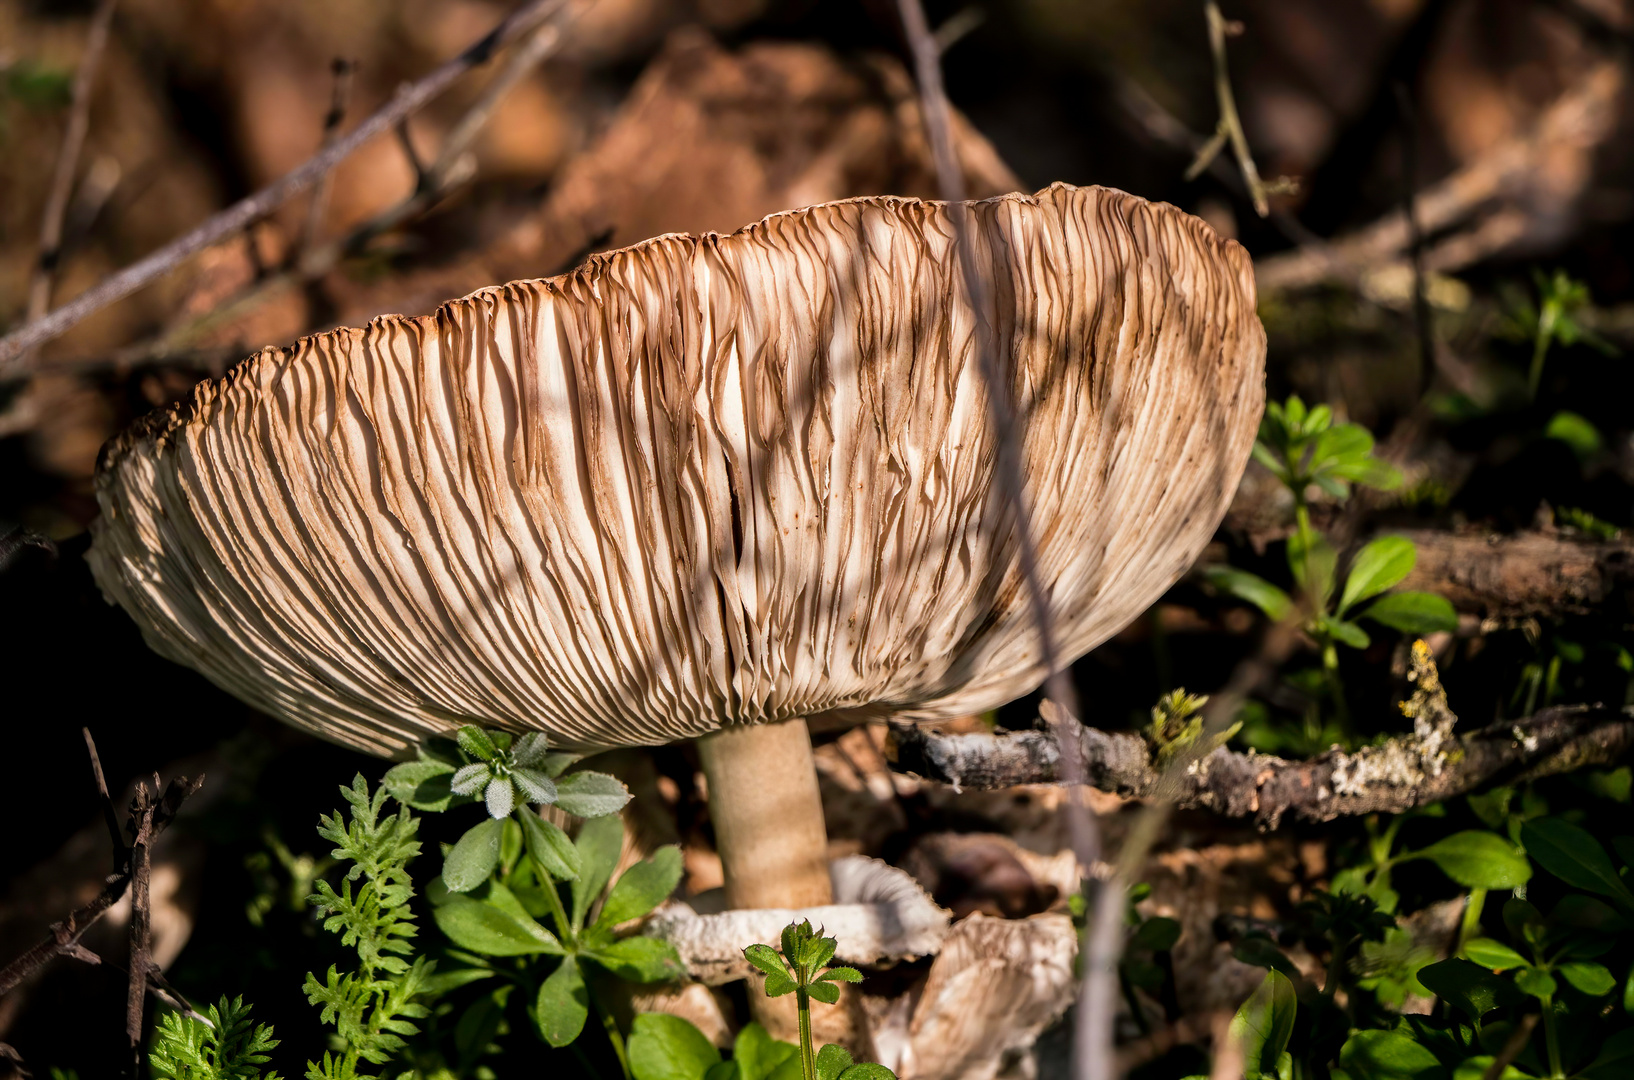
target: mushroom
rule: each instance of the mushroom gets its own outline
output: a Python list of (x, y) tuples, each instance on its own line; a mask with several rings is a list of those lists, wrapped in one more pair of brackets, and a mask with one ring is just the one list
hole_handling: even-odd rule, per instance
[[(946, 206), (909, 199), (864, 197), (771, 216), (732, 235), (665, 236), (595, 257), (567, 276), (486, 288), (419, 318), (389, 316), (263, 351), (109, 442), (99, 466), (92, 566), (106, 595), (133, 615), (151, 646), (263, 710), (339, 743), (389, 756), (466, 724), (548, 732), (552, 741), (583, 750), (698, 738), (732, 906), (806, 907), (831, 898), (823, 828), (806, 718), (932, 720), (987, 710), (1032, 689), (1045, 677), (1017, 555), (1010, 496), (993, 483), (997, 449)], [(1247, 254), (1194, 217), (1114, 190), (1058, 186), (975, 203), (969, 242), (990, 288), (984, 313), (1018, 409), (1021, 459), (1037, 530), (1038, 565), (1063, 661), (1081, 655), (1135, 618), (1188, 568), (1216, 528), (1247, 460), (1262, 407), (1264, 342)]]

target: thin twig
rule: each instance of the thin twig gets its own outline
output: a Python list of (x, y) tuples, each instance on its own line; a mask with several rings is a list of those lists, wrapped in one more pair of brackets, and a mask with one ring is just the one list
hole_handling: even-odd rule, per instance
[(1215, 81), (1215, 89), (1220, 115), (1216, 132), (1204, 145), (1185, 174), (1188, 181), (1196, 178), (1229, 143), (1232, 149), (1256, 213), (1263, 218), (1268, 216), (1270, 211), (1267, 191), (1250, 152), (1235, 101), (1231, 83), (1226, 47), (1227, 38), (1241, 32), (1240, 24), (1226, 21), (1215, 0), (1206, 0), (1205, 10)]
[(1399, 81), (1393, 85), (1402, 121), (1402, 168), (1401, 207), (1409, 232), (1409, 260), (1412, 273), (1413, 313), (1421, 360), (1420, 393), (1427, 391), (1435, 375), (1435, 346), (1433, 313), (1428, 300), (1424, 262), (1425, 237), (1418, 211), (1419, 164), (1418, 159), (1419, 128), (1417, 114), (1406, 85)]
[(82, 734), (88, 751), (99, 802), (112, 845), (116, 873), (125, 865), (128, 850), (111, 797), (93, 738), (88, 728), (82, 728)]
[[(116, 851), (126, 853), (114, 873), (107, 878), (97, 897), (50, 927), (45, 938), (0, 970), (0, 998), (53, 959), (63, 956), (96, 962), (79, 942), (85, 932), (125, 895), (132, 878), (131, 849), (126, 847), (114, 828)], [(182, 804), (203, 785), (203, 775), (193, 779), (175, 778), (164, 789), (163, 794), (149, 812), (148, 842), (157, 837), (173, 822)], [(94, 772), (98, 779), (99, 794), (107, 791), (93, 745), (87, 734), (87, 743), (92, 755)], [(140, 826), (133, 815), (130, 820), (131, 832), (140, 836)]]
[[(1263, 829), (1274, 829), (1287, 815), (1315, 823), (1372, 813), (1397, 813), (1462, 795), (1494, 782), (1534, 778), (1614, 763), (1634, 749), (1634, 712), (1595, 706), (1554, 706), (1520, 720), (1500, 722), (1463, 735), (1451, 743), (1431, 743), (1416, 735), (1405, 735), (1352, 752), (1332, 750), (1307, 760), (1288, 760), (1270, 755), (1217, 748), (1200, 757), (1193, 768), (1160, 770), (1152, 763), (1153, 749), (1141, 735), (1084, 729), (1083, 753), (1091, 786), (1132, 799), (1164, 798), (1175, 806), (1254, 820)], [(891, 767), (967, 790), (990, 790), (1059, 780), (1058, 745), (1044, 732), (1018, 732), (995, 735), (945, 735), (905, 726), (892, 729)], [(1166, 780), (1177, 780), (1176, 789), (1165, 792)]]
[(72, 89), (69, 116), (56, 162), (41, 223), (37, 262), (31, 280), (26, 315), (29, 322), (39, 319), (49, 308), (55, 272), (60, 261), (64, 222), (89, 125), (89, 112), (96, 74), (110, 34), (111, 22), (117, 0), (99, 0), (91, 21)]
[[(940, 65), (941, 49), (927, 22), (919, 0), (898, 0), (898, 10), (914, 58), (924, 123), (954, 235), (953, 240), (966, 293), (976, 324), (977, 359), (987, 393), (991, 423), (999, 441), (995, 482), (1008, 497), (1014, 522), (1019, 562), (1037, 632), (1040, 661), (1046, 672), (1045, 689), (1059, 719), (1054, 726), (1062, 748), (1061, 771), (1069, 791), (1063, 807), (1075, 856), (1086, 870), (1100, 858), (1097, 825), (1082, 796), (1082, 764), (1078, 756), (1080, 709), (1070, 674), (1060, 663), (1054, 639), (1049, 602), (1039, 578), (1031, 512), (1027, 499), (1009, 380), (998, 361), (991, 290), (976, 263), (970, 207), (965, 201), (964, 177), (952, 139), (951, 107), (944, 91)], [(1116, 996), (1115, 954), (1109, 964), (1091, 950), (1085, 954), (1075, 1047), (1075, 1075), (1081, 1080), (1110, 1079), (1112, 1066), (1111, 1018)], [(1098, 907), (1116, 905), (1121, 913), (1123, 899), (1102, 888), (1097, 898)]]
[[(453, 128), (435, 162), (429, 167), (430, 183), (334, 240), (318, 243), (305, 250), (299, 260), (279, 271), (260, 277), (209, 311), (196, 315), (148, 340), (75, 362), (54, 361), (52, 370), (85, 370), (116, 367), (187, 355), (187, 342), (259, 305), (278, 292), (322, 277), (347, 257), (363, 251), (372, 240), (410, 220), (431, 207), (470, 177), (466, 149), (492, 115), (499, 100), (530, 70), (559, 49), (566, 27), (594, 1), (569, 2), (511, 54), (511, 61)], [(234, 350), (199, 353), (194, 359), (206, 368), (234, 357)], [(0, 383), (8, 378), (4, 366), (0, 364)]]
[(1504, 1075), (1510, 1065), (1528, 1043), (1540, 1017), (1539, 1012), (1530, 1012), (1522, 1017), (1500, 1051), (1482, 1075), (1482, 1080), (1497, 1080)]
[(59, 336), (96, 311), (126, 297), (168, 273), (186, 259), (243, 230), (313, 184), (361, 146), (385, 132), (444, 91), (463, 74), (491, 58), (494, 53), (558, 10), (567, 0), (528, 0), (477, 42), (414, 83), (404, 86), (391, 100), (344, 137), (280, 179), (211, 217), (197, 228), (128, 267), (113, 274), (72, 301), (0, 339), (0, 379), (14, 374), (24, 352)]
[[(333, 146), (345, 117), (350, 97), (356, 66), (356, 62), (337, 57), (332, 61), (331, 70), (333, 80), (330, 107), (325, 116), (320, 144), (320, 152)], [(315, 246), (318, 241), (332, 186), (334, 174), (332, 170), (324, 173), (316, 183), (309, 205), (296, 262)]]
[[(126, 1031), (136, 1075), (140, 1075), (144, 1010), (149, 982), (149, 970), (152, 964), (151, 955), (150, 883), (151, 877), (150, 847), (154, 833), (155, 813), (158, 808), (145, 785), (139, 785), (133, 807), (136, 833), (130, 848), (131, 914), (129, 924), (129, 975), (127, 996)], [(156, 776), (154, 796), (158, 796)]]

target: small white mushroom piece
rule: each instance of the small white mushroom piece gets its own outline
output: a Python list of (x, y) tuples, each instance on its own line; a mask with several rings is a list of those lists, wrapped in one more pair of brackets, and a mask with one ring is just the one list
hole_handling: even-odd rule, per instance
[[(993, 482), (998, 448), (946, 207), (916, 200), (865, 197), (772, 216), (729, 236), (667, 236), (601, 255), (563, 277), (485, 288), (419, 319), (390, 316), (261, 352), (110, 442), (100, 466), (91, 564), (106, 595), (133, 615), (151, 646), (263, 710), (343, 744), (390, 756), (465, 724), (548, 732), (553, 743), (586, 750), (699, 738), (732, 902), (800, 908), (828, 900), (827, 861), (806, 717), (937, 719), (986, 710), (1031, 690), (1045, 677), (1018, 559), (1010, 495)], [(1022, 469), (1036, 527), (1039, 572), (1063, 660), (1080, 656), (1134, 619), (1188, 568), (1216, 528), (1247, 460), (1262, 406), (1264, 345), (1248, 256), (1192, 216), (1109, 189), (1057, 187), (974, 203), (969, 243), (990, 286), (982, 313), (1017, 412)]]

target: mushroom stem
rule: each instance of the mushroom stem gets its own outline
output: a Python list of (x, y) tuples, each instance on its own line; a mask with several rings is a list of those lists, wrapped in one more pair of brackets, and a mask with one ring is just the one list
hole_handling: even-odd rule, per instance
[(811, 907), (832, 902), (825, 826), (808, 728), (804, 719), (784, 722), (730, 727), (700, 739), (697, 744), (708, 786), (710, 811), (722, 862), (727, 902), (734, 909)]

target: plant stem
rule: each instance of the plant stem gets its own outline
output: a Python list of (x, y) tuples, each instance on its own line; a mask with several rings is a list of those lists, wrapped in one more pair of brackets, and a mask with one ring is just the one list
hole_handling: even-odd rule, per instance
[(1474, 888), (1469, 893), (1462, 919), (1459, 933), (1453, 955), (1463, 957), (1465, 950), (1465, 944), (1479, 928), (1487, 893), (1486, 888)]
[(804, 1080), (817, 1080), (810, 1016), (809, 993), (803, 985), (798, 985), (796, 990), (801, 1060)]
[(1564, 1080), (1565, 1074), (1562, 1064), (1558, 1040), (1557, 1026), (1552, 1006), (1552, 996), (1546, 996), (1541, 999), (1541, 1013), (1544, 1026), (1547, 1052), (1550, 1068), (1550, 1080)]
[(600, 1019), (615, 1053), (625, 1080), (633, 1080), (633, 1076), (629, 1063), (624, 1041), (610, 1010), (605, 1005), (600, 995), (595, 992), (587, 978), (586, 984), (592, 998), (592, 1004)]
[(542, 879), (543, 887), (541, 891), (545, 893), (550, 907), (551, 916), (556, 923), (558, 937), (571, 953), (576, 946), (576, 939), (566, 911), (561, 901), (556, 880), (535, 861), (534, 866), (536, 871)]

